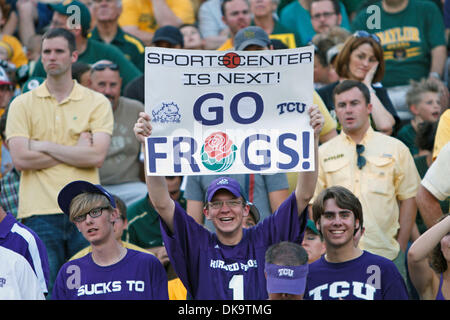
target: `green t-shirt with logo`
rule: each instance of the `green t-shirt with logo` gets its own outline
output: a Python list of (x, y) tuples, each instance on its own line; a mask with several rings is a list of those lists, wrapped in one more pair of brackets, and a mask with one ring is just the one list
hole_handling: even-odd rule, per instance
[(390, 13), (384, 12), (381, 6), (381, 0), (373, 5), (380, 7), (378, 18), (377, 10), (367, 12), (366, 9), (361, 10), (352, 23), (352, 27), (353, 31), (360, 30), (365, 30), (371, 33), (375, 33), (381, 40), (386, 65), (384, 78), (381, 83), (386, 87), (389, 87), (409, 84), (410, 79), (419, 80), (429, 75), (431, 63), (431, 50), (437, 46), (445, 44), (443, 17), (435, 3), (427, 1), (410, 0), (406, 8), (398, 13)]

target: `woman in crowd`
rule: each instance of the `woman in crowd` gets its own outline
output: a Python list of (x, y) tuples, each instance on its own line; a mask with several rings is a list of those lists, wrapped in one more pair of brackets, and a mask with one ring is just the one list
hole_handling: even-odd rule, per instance
[(340, 80), (318, 89), (318, 93), (331, 113), (334, 109), (333, 91), (339, 82), (348, 79), (360, 81), (367, 85), (371, 94), (370, 97), (373, 108), (371, 116), (372, 118), (372, 126), (377, 130), (389, 135), (392, 135), (397, 125), (400, 125), (400, 119), (389, 98), (386, 89), (379, 83), (384, 75), (385, 65), (382, 48), (379, 39), (376, 35), (370, 34), (364, 31), (358, 31), (347, 39), (344, 45), (334, 61), (334, 66)]

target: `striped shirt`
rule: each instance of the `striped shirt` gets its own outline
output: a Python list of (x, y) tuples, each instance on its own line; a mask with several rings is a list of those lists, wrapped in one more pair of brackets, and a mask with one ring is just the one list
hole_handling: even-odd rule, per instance
[(8, 212), (4, 218), (0, 222), (0, 245), (13, 251), (23, 256), (29, 262), (37, 277), (43, 293), (48, 293), (48, 284), (50, 272), (48, 258), (46, 249), (43, 243), (33, 230), (18, 222), (11, 213)]

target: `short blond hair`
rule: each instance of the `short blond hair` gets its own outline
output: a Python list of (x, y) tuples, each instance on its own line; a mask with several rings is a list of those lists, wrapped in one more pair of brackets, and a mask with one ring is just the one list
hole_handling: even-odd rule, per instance
[(107, 197), (99, 193), (85, 193), (80, 194), (76, 196), (71, 200), (69, 212), (69, 218), (72, 223), (76, 218), (81, 215), (85, 214), (91, 210), (97, 207), (107, 207), (112, 209), (111, 205)]

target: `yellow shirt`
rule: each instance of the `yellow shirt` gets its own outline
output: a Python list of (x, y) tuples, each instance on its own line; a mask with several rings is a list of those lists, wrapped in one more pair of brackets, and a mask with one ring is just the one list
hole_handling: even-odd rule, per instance
[(10, 35), (2, 35), (0, 39), (9, 44), (11, 48), (13, 53), (11, 59), (10, 57), (10, 62), (14, 64), (17, 68), (28, 63), (28, 59), (19, 40), (15, 37)]
[(224, 43), (216, 50), (218, 51), (222, 51), (233, 50), (234, 48), (233, 40), (232, 38), (228, 38), (225, 43)]
[(325, 188), (336, 185), (342, 186), (353, 192), (360, 199), (363, 209), (365, 232), (359, 243), (360, 248), (385, 257), (391, 260), (396, 258), (400, 249), (395, 237), (399, 228), (399, 209), (398, 200), (404, 200), (415, 197), (420, 182), (420, 178), (413, 159), (407, 147), (400, 141), (392, 137), (376, 132), (370, 127), (360, 144), (364, 145), (365, 149), (362, 155), (366, 160), (366, 164), (361, 170), (357, 166), (357, 155), (355, 142), (343, 132), (336, 137), (328, 141), (319, 147), (319, 175), (314, 198)]
[[(324, 125), (320, 133), (320, 136), (327, 134), (332, 130), (336, 130), (336, 121), (332, 117), (325, 105), (319, 94), (314, 89), (313, 94), (313, 104), (318, 106), (319, 110), (324, 117)], [(289, 186), (289, 191), (290, 193), (295, 190), (297, 180), (298, 172), (288, 172), (287, 175)]]
[[(17, 97), (11, 102), (6, 127), (6, 136), (8, 140), (14, 137), (22, 137), (34, 140), (49, 141), (63, 145), (73, 146), (77, 144), (81, 132), (90, 131), (91, 133), (102, 132), (112, 135), (113, 126), (113, 115), (109, 100), (103, 95), (80, 85), (75, 80), (73, 89), (69, 96), (60, 103), (49, 93), (45, 82), (35, 89)], [(36, 170), (24, 170), (21, 175), (19, 191), (19, 197), (18, 218), (24, 218), (39, 214), (49, 214), (62, 213), (57, 202), (57, 196), (60, 190), (68, 183), (74, 180), (85, 180), (95, 184), (99, 183), (98, 168), (79, 168), (63, 163), (46, 169)]]
[(186, 300), (187, 298), (187, 291), (183, 284), (179, 278), (176, 278), (169, 281), (168, 282), (168, 286), (169, 300)]
[(450, 109), (448, 109), (441, 115), (436, 133), (434, 144), (433, 156), (433, 160), (435, 160), (438, 155), (440, 151), (450, 140)]
[[(120, 26), (137, 26), (140, 30), (153, 33), (159, 27), (154, 16), (152, 1), (146, 0), (122, 0), (122, 7), (123, 9), (118, 21)], [(190, 24), (195, 23), (195, 16), (192, 4), (190, 0), (166, 0), (166, 3), (176, 16), (181, 19), (183, 23)]]
[[(73, 260), (78, 259), (86, 255), (91, 252), (92, 252), (92, 246), (89, 246), (85, 248), (76, 253), (76, 254), (69, 259), (69, 261)], [(140, 247), (130, 243), (123, 241), (121, 241), (123, 247), (134, 250), (151, 254), (154, 254)]]

